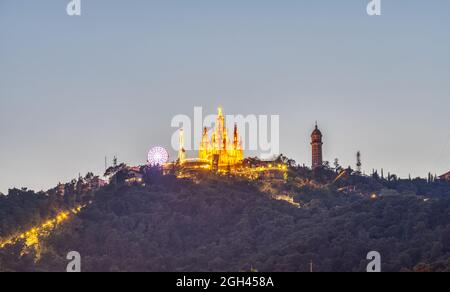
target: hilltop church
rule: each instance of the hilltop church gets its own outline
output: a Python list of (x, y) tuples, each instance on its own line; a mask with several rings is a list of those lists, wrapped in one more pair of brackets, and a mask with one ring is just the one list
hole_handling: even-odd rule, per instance
[(221, 108), (219, 107), (214, 129), (210, 138), (206, 127), (203, 129), (201, 142), (199, 148), (198, 159), (190, 160), (186, 159), (186, 156), (184, 148), (184, 135), (183, 130), (180, 130), (180, 141), (179, 158), (180, 164), (185, 165), (185, 164), (209, 166), (217, 169), (222, 168), (233, 167), (242, 163), (244, 159), (244, 152), (242, 139), (239, 136), (237, 125), (235, 125), (231, 140), (225, 122), (225, 117)]
[[(233, 168), (238, 167), (244, 162), (244, 152), (242, 138), (239, 137), (239, 132), (236, 124), (231, 137), (229, 134), (222, 108), (219, 107), (214, 129), (210, 137), (207, 127), (203, 128), (201, 142), (199, 146), (198, 158), (194, 159), (187, 159), (184, 147), (184, 134), (183, 129), (180, 129), (178, 162), (185, 167), (212, 169), (223, 169), (231, 167)], [(323, 136), (316, 121), (315, 128), (311, 135), (312, 159), (312, 169), (317, 169), (323, 167)]]
[(239, 140), (239, 135), (237, 125), (234, 125), (233, 138), (229, 140), (228, 131), (225, 124), (225, 118), (221, 108), (219, 108), (214, 131), (210, 140), (208, 135), (208, 131), (206, 127), (204, 128), (201, 143), (199, 149), (199, 159), (203, 161), (207, 161), (213, 164), (217, 164), (220, 166), (236, 165), (242, 162), (244, 158), (244, 153), (242, 144), (242, 140)]

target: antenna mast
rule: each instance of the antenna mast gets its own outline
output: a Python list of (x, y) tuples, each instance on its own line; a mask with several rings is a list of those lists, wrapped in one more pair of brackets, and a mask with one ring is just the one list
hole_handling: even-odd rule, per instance
[(361, 175), (362, 171), (361, 155), (361, 153), (359, 150), (357, 153), (357, 165), (356, 163), (357, 170), (357, 174)]

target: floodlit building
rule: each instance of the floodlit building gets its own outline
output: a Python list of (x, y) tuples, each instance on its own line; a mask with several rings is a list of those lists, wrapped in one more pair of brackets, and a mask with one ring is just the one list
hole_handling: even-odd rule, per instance
[(125, 179), (125, 183), (129, 185), (131, 185), (137, 183), (143, 183), (144, 181), (144, 175), (137, 169), (129, 168), (127, 174), (127, 179)]
[(239, 140), (239, 134), (236, 124), (234, 128), (232, 139), (229, 138), (228, 131), (225, 124), (225, 118), (221, 108), (219, 108), (214, 131), (212, 134), (211, 139), (208, 134), (207, 128), (204, 128), (201, 143), (199, 150), (199, 160), (208, 161), (213, 165), (217, 164), (219, 167), (228, 166), (233, 166), (242, 162), (244, 158), (244, 153), (242, 145), (242, 141)]
[(191, 165), (201, 168), (208, 168), (217, 169), (236, 166), (236, 165), (241, 164), (244, 159), (244, 152), (241, 138), (240, 140), (237, 125), (235, 125), (232, 137), (229, 136), (225, 123), (225, 118), (223, 114), (222, 108), (219, 108), (214, 130), (210, 136), (206, 127), (204, 128), (199, 149), (198, 159), (194, 160), (190, 160), (186, 159), (186, 154), (184, 148), (184, 134), (182, 130), (180, 130), (179, 160), (181, 164), (186, 166)]
[(225, 117), (221, 108), (219, 107), (218, 112), (213, 129), (209, 131), (207, 127), (203, 129), (197, 157), (192, 159), (186, 158), (186, 152), (184, 146), (184, 134), (183, 129), (179, 131), (179, 138), (178, 161), (166, 164), (164, 168), (165, 173), (169, 173), (178, 169), (177, 177), (181, 178), (185, 178), (194, 176), (200, 172), (206, 171), (210, 171), (225, 175), (232, 174), (238, 176), (247, 177), (253, 179), (261, 178), (278, 179), (286, 179), (288, 170), (288, 166), (280, 160), (262, 161), (256, 157), (244, 159), (244, 149), (242, 139), (239, 134), (239, 130), (237, 125), (235, 125), (231, 135), (226, 126)]

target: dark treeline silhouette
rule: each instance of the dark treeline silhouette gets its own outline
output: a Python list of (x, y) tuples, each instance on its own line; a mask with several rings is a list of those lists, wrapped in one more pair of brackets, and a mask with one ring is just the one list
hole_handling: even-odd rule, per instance
[[(199, 174), (194, 182), (188, 179), (178, 179), (171, 175), (162, 176), (158, 171), (144, 169), (146, 184), (125, 184), (123, 179), (115, 179), (113, 183), (91, 194), (92, 204), (41, 242), (41, 258), (36, 262), (33, 254), (20, 255), (21, 246), (8, 246), (0, 251), (0, 271), (64, 271), (67, 264), (66, 253), (75, 250), (81, 253), (83, 271), (249, 271), (253, 269), (260, 271), (308, 271), (312, 260), (315, 271), (366, 271), (366, 254), (371, 251), (379, 251), (382, 256), (382, 271), (450, 271), (450, 183), (437, 181), (388, 179), (374, 176), (353, 175), (351, 170), (336, 182), (336, 171), (321, 168), (313, 172), (307, 168), (292, 166), (286, 179), (263, 179), (252, 181), (237, 177), (219, 176), (207, 173)], [(0, 197), (1, 234), (6, 235), (18, 229), (25, 229), (48, 217), (61, 208), (72, 205), (74, 201), (84, 201), (82, 194), (66, 193), (64, 197), (22, 190), (11, 190), (8, 195)], [(288, 194), (297, 205), (273, 199), (276, 194)], [(119, 177), (126, 177), (122, 170)]]

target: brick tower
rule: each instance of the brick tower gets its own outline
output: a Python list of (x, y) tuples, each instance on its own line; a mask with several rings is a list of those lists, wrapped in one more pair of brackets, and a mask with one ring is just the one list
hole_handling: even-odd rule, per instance
[(311, 135), (312, 155), (312, 169), (315, 169), (323, 166), (322, 145), (323, 145), (322, 138), (323, 137), (321, 132), (318, 128), (317, 122), (315, 128), (315, 129)]

